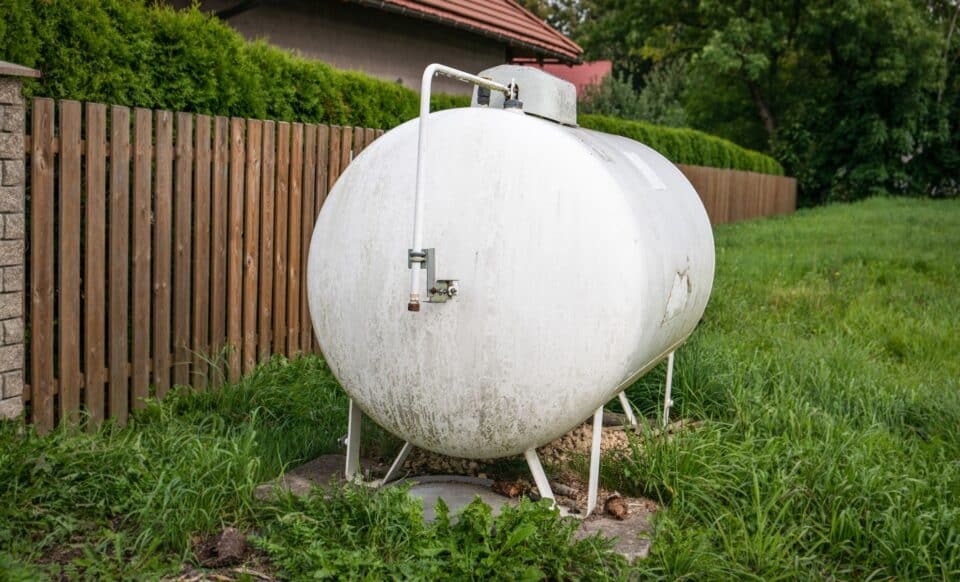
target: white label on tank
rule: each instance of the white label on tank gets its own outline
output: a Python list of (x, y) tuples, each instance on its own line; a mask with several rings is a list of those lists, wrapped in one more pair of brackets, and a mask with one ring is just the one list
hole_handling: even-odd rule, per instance
[(643, 175), (653, 189), (658, 190), (665, 190), (666, 186), (656, 173), (640, 156), (633, 152), (625, 152), (625, 154), (630, 161)]

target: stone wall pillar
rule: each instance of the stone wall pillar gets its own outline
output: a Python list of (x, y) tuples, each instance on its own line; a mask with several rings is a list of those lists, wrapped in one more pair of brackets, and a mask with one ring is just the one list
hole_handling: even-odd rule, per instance
[(24, 346), (25, 264), (24, 250), (25, 238), (25, 206), (26, 160), (24, 147), (25, 123), (25, 105), (22, 90), (23, 78), (40, 77), (39, 71), (0, 61), (0, 418), (14, 418), (20, 416), (23, 410), (22, 398), (24, 383)]

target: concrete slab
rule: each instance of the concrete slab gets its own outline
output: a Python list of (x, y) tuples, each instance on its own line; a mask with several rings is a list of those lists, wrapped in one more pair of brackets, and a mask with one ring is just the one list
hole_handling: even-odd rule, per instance
[(438, 499), (442, 499), (449, 509), (452, 516), (458, 513), (477, 497), (492, 508), (493, 515), (498, 515), (504, 506), (517, 504), (518, 500), (505, 497), (496, 493), (491, 490), (492, 480), (453, 476), (427, 476), (413, 478), (399, 482), (412, 484), (409, 490), (410, 497), (421, 500), (423, 504), (425, 521), (431, 522), (436, 518), (435, 507)]
[[(436, 518), (435, 509), (437, 499), (442, 498), (449, 508), (452, 517), (478, 496), (493, 509), (493, 515), (498, 515), (504, 506), (518, 504), (518, 498), (508, 498), (490, 489), (494, 482), (490, 479), (452, 475), (410, 477), (387, 485), (410, 484), (410, 496), (422, 500), (425, 520), (432, 521)], [(625, 498), (629, 512), (624, 520), (618, 520), (611, 516), (595, 514), (583, 520), (575, 536), (578, 540), (599, 533), (605, 537), (618, 538), (613, 549), (631, 561), (644, 558), (648, 555), (651, 542), (652, 527), (650, 521), (657, 505), (646, 499)], [(343, 483), (344, 455), (323, 455), (288, 472), (283, 477), (257, 487), (254, 494), (263, 500), (272, 496), (276, 488), (298, 495), (307, 495), (312, 488)], [(578, 515), (570, 510), (578, 505), (584, 506), (580, 484), (576, 483), (577, 495), (572, 498), (558, 497), (558, 505), (563, 516)], [(366, 476), (383, 474), (386, 466), (369, 460), (360, 460)], [(367, 484), (374, 486), (379, 482), (374, 481)]]

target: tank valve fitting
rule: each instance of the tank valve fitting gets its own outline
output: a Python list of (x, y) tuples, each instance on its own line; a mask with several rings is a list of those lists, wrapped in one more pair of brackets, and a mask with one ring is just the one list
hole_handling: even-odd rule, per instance
[[(408, 249), (408, 267), (412, 269), (416, 263), (421, 270), (426, 269), (427, 279), (426, 287), (429, 294), (427, 302), (436, 303), (444, 303), (458, 295), (459, 291), (456, 279), (436, 279), (436, 256), (435, 249), (430, 248), (419, 251)], [(411, 293), (408, 305), (408, 311), (416, 312), (420, 310), (420, 298), (418, 293)]]
[(408, 311), (415, 312), (420, 312), (420, 305), (419, 296), (416, 294), (411, 294), (410, 299), (408, 303)]

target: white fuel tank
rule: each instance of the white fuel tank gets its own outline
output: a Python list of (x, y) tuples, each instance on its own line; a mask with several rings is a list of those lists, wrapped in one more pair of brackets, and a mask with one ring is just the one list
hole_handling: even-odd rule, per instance
[(493, 458), (517, 454), (550, 441), (575, 427), (682, 343), (695, 328), (709, 299), (714, 275), (714, 242), (707, 214), (694, 188), (674, 165), (649, 147), (625, 138), (563, 125), (522, 113), (490, 108), (461, 108), (431, 114), (426, 160), (423, 247), (436, 249), (437, 278), (459, 280), (459, 296), (445, 303), (424, 303), (419, 312), (408, 312), (409, 284), (408, 255), (413, 227), (418, 121), (406, 122), (375, 141), (352, 162), (329, 196), (319, 216), (311, 243), (307, 274), (310, 314), (325, 358), (345, 390), (366, 414), (389, 431), (421, 448), (458, 457)]

